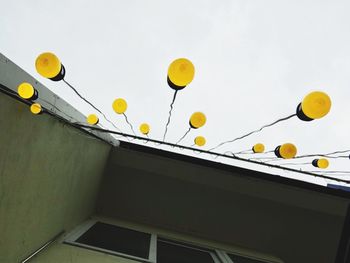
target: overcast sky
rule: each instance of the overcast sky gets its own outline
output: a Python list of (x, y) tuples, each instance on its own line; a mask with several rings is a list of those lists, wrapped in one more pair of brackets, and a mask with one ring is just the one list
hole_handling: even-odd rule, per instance
[[(259, 141), (264, 143), (268, 151), (285, 142), (294, 143), (298, 148), (298, 154), (322, 153), (350, 149), (349, 135), (350, 93), (350, 0), (305, 0), (301, 1), (265, 0), (209, 0), (145, 1), (127, 0), (76, 1), (71, 0), (51, 1), (0, 0), (1, 5), (0, 28), (0, 50), (5, 55), (83, 113), (88, 114), (96, 112), (76, 96), (66, 85), (44, 79), (35, 70), (34, 63), (38, 54), (47, 51), (54, 52), (61, 60), (67, 71), (66, 80), (75, 86), (80, 92), (108, 115), (124, 132), (131, 133), (122, 116), (114, 114), (111, 105), (114, 99), (120, 97), (126, 99), (129, 106), (126, 114), (136, 129), (142, 121), (151, 124), (150, 138), (162, 139), (173, 92), (166, 83), (167, 69), (172, 60), (184, 56), (192, 61), (196, 69), (194, 81), (178, 93), (166, 141), (175, 142), (186, 132), (190, 115), (195, 111), (203, 111), (207, 117), (207, 125), (190, 133), (182, 143), (191, 146), (196, 135), (204, 135), (207, 140), (206, 149), (260, 127), (277, 119), (294, 113), (297, 105), (307, 93), (318, 89), (329, 94), (333, 103), (331, 111), (325, 118), (309, 122), (303, 122), (296, 118), (289, 120), (243, 140), (218, 148), (218, 152), (246, 150)], [(350, 160), (331, 160), (330, 170), (349, 170)], [(296, 168), (315, 170), (312, 166), (304, 165)], [(102, 125), (109, 127), (100, 116)]]

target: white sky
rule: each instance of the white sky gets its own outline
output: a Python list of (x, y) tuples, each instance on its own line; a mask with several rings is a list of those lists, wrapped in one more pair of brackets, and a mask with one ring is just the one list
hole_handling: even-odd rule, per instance
[[(87, 115), (96, 112), (75, 95), (65, 84), (44, 79), (35, 71), (34, 62), (39, 53), (50, 51), (58, 55), (67, 70), (66, 79), (106, 114), (125, 132), (131, 133), (122, 116), (114, 113), (111, 106), (114, 99), (120, 97), (126, 99), (129, 106), (126, 113), (136, 130), (141, 122), (148, 122), (151, 126), (150, 138), (162, 139), (173, 92), (166, 84), (167, 69), (172, 60), (184, 56), (194, 63), (196, 70), (195, 80), (187, 87), (178, 93), (166, 141), (175, 142), (187, 131), (189, 116), (195, 111), (203, 111), (207, 117), (206, 127), (191, 132), (182, 143), (191, 146), (196, 135), (204, 135), (208, 141), (205, 150), (276, 120), (294, 113), (297, 105), (308, 92), (321, 89), (331, 96), (333, 104), (330, 114), (323, 119), (310, 122), (303, 122), (296, 118), (282, 123), (235, 143), (216, 149), (221, 152), (246, 150), (259, 141), (264, 143), (268, 151), (285, 142), (291, 142), (297, 145), (299, 154), (324, 153), (340, 150), (350, 149), (349, 137), (350, 93), (350, 0), (305, 0), (301, 1), (265, 0), (210, 0), (144, 1), (128, 0), (74, 1), (70, 0), (52, 1), (0, 0), (0, 50), (5, 55), (83, 113)], [(349, 170), (350, 160), (331, 160), (330, 170)], [(311, 166), (299, 166), (306, 170), (316, 170)], [(109, 127), (100, 116), (101, 123)]]

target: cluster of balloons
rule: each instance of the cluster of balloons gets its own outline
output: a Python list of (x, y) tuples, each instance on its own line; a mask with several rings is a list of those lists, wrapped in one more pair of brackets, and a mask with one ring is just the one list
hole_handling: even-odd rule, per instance
[[(302, 121), (310, 121), (324, 117), (330, 111), (331, 105), (331, 99), (326, 93), (319, 91), (315, 91), (306, 95), (302, 101), (297, 106), (295, 115)], [(167, 75), (167, 82), (170, 88), (175, 90), (174, 101), (177, 92), (183, 89), (193, 81), (195, 73), (195, 68), (191, 61), (185, 58), (180, 58), (175, 60), (169, 65)], [(37, 71), (40, 75), (53, 81), (59, 81), (64, 79), (66, 73), (65, 68), (59, 59), (54, 53), (46, 52), (39, 55), (34, 63)], [(39, 114), (43, 111), (41, 105), (35, 101), (39, 96), (38, 92), (31, 83), (23, 82), (18, 87), (18, 93), (20, 97), (31, 102), (30, 110), (34, 114)], [(286, 143), (276, 147), (274, 153), (278, 158), (291, 159), (297, 155), (297, 149), (295, 145), (291, 143)], [(206, 122), (206, 117), (204, 113), (200, 112), (195, 112), (190, 116), (189, 123), (189, 129), (197, 129), (204, 126)], [(125, 115), (128, 105), (125, 99), (118, 98), (113, 101), (112, 106), (115, 113)], [(313, 166), (324, 169), (328, 167), (329, 163), (327, 159), (316, 159), (311, 162)], [(91, 125), (96, 125), (100, 122), (97, 114), (91, 114), (86, 117), (86, 122)], [(141, 134), (148, 136), (151, 126), (147, 123), (143, 123), (138, 127)], [(252, 153), (265, 153), (265, 146), (261, 143), (257, 143), (252, 148)], [(206, 139), (202, 136), (197, 136), (194, 140), (194, 145), (203, 146), (206, 144)]]
[(38, 92), (30, 83), (24, 82), (19, 85), (18, 84), (17, 91), (19, 96), (24, 99), (32, 103), (30, 107), (30, 111), (34, 114), (39, 114), (42, 112), (42, 108), (40, 104), (34, 102), (38, 97)]

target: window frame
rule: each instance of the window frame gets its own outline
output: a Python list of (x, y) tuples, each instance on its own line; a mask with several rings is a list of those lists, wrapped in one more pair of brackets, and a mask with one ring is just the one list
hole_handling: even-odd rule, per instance
[(169, 240), (169, 238), (158, 236), (157, 238), (157, 242), (161, 242), (169, 244), (176, 246), (184, 247), (190, 249), (199, 251), (206, 252), (211, 255), (212, 259), (213, 259), (214, 263), (225, 263), (225, 261), (220, 260), (219, 256), (216, 254), (216, 250), (214, 249), (207, 248), (199, 245), (193, 245), (189, 243), (181, 241), (177, 241), (173, 239)]
[(106, 223), (101, 220), (97, 220), (93, 219), (94, 220), (89, 220), (80, 225), (75, 228), (64, 238), (63, 243), (95, 251), (130, 259), (137, 261), (151, 263), (156, 263), (157, 247), (157, 236), (156, 234), (143, 231), (136, 230), (128, 227), (120, 226), (115, 224), (105, 223), (118, 227), (135, 231), (141, 232), (150, 235), (150, 245), (148, 257), (147, 259), (115, 251), (93, 246), (78, 242), (75, 241), (89, 230), (92, 226), (99, 222)]
[(221, 260), (222, 262), (227, 263), (237, 263), (233, 261), (229, 256), (228, 254), (236, 255), (242, 257), (253, 260), (259, 261), (262, 263), (275, 263), (275, 262), (268, 260), (255, 257), (243, 254), (230, 252), (220, 250), (216, 250), (216, 252), (218, 256)]
[[(234, 252), (226, 251), (191, 242), (184, 240), (179, 240), (175, 238), (164, 236), (159, 236), (155, 233), (151, 233), (147, 231), (139, 230), (132, 227), (126, 226), (122, 224), (112, 223), (107, 220), (99, 219), (91, 219), (84, 222), (76, 227), (66, 235), (62, 241), (62, 243), (103, 253), (133, 260), (141, 262), (152, 263), (157, 263), (157, 243), (158, 241), (184, 247), (191, 249), (209, 253), (213, 259), (214, 263), (234, 263), (228, 254), (232, 254), (254, 260), (260, 261), (263, 263), (277, 263), (281, 261), (269, 260), (260, 258), (250, 255)], [(115, 251), (84, 244), (76, 241), (94, 225), (98, 222), (113, 225), (122, 228), (147, 234), (151, 235), (150, 242), (149, 253), (147, 259)]]

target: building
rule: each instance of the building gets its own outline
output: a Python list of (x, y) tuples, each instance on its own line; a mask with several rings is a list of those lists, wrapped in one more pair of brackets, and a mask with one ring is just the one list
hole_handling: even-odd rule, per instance
[[(218, 262), (251, 263), (265, 262), (276, 263), (350, 263), (350, 225), (349, 192), (276, 176), (271, 174), (235, 167), (126, 142), (119, 142), (108, 135), (76, 128), (64, 119), (84, 122), (84, 116), (62, 100), (0, 53), (0, 122), (1, 126), (0, 151), (0, 263), (26, 262), (43, 263), (72, 262), (76, 263), (153, 262)], [(28, 109), (28, 103), (16, 96), (17, 85), (24, 81), (31, 82), (39, 91), (39, 102), (55, 114), (43, 114), (35, 117)], [(37, 251), (35, 256), (27, 258)]]

